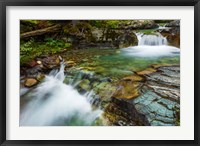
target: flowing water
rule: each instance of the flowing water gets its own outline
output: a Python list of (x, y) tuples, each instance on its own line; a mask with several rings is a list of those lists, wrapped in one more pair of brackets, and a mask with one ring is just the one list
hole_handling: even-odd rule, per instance
[(124, 49), (122, 50), (127, 54), (125, 55), (129, 55), (137, 57), (145, 57), (152, 58), (170, 57), (179, 56), (180, 52), (180, 49), (172, 46), (168, 46), (167, 39), (160, 34), (158, 33), (154, 35), (149, 35), (137, 34), (138, 40), (138, 46), (135, 46)]
[[(46, 76), (43, 82), (39, 84), (36, 88), (31, 91), (27, 93), (27, 89), (21, 89), (22, 97), (30, 100), (21, 108), (20, 119), (20, 126), (39, 126), (46, 125), (44, 126), (54, 125), (58, 126), (63, 125), (94, 125), (95, 120), (101, 115), (102, 111), (93, 109), (91, 104), (94, 100), (93, 96), (95, 96), (92, 91), (83, 95), (80, 94), (75, 88), (79, 81), (76, 81), (76, 79), (72, 79), (68, 85), (63, 82), (67, 75), (64, 74), (64, 66), (62, 63), (60, 70), (53, 70), (50, 74)], [(180, 58), (180, 49), (172, 46), (169, 46), (166, 39), (161, 34), (151, 35), (145, 35), (141, 33), (136, 33), (139, 41), (138, 46), (133, 46), (117, 50), (112, 49), (113, 53), (105, 55), (92, 58), (92, 61), (79, 64), (80, 65), (76, 67), (90, 67), (90, 71), (96, 74), (100, 74), (104, 76), (121, 78), (127, 75), (132, 75), (135, 71), (139, 71), (147, 68), (153, 64), (179, 64)], [(96, 52), (103, 51), (98, 49)], [(84, 49), (79, 51), (85, 51)]]
[(80, 65), (86, 67), (91, 67), (92, 69), (91, 70), (99, 74), (103, 74), (104, 76), (115, 77), (120, 78), (124, 76), (133, 74), (133, 72), (134, 72), (146, 69), (148, 67), (153, 64), (161, 64), (159, 65), (166, 64), (179, 64), (180, 60), (180, 49), (172, 46), (169, 46), (165, 37), (158, 33), (154, 35), (145, 35), (141, 33), (136, 33), (139, 41), (138, 46), (132, 46), (115, 51), (113, 54), (109, 55), (100, 56), (99, 58), (94, 58), (92, 63), (87, 62), (83, 64)]
[(90, 98), (91, 94), (81, 95), (70, 85), (67, 85), (63, 83), (65, 77), (64, 72), (64, 66), (62, 63), (60, 71), (54, 70), (45, 78), (44, 82), (39, 85), (32, 91), (27, 95), (33, 99), (21, 110), (20, 125), (27, 126), (60, 125), (92, 125), (95, 120), (102, 112), (99, 110), (93, 110), (90, 103)]

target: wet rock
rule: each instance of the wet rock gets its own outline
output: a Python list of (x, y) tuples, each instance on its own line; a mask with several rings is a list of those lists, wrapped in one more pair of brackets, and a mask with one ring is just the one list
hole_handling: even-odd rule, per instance
[(166, 87), (158, 86), (154, 86), (150, 85), (149, 87), (150, 87), (155, 90), (153, 91), (156, 92), (158, 94), (162, 95), (164, 97), (168, 98), (172, 100), (174, 100), (178, 102), (180, 97), (180, 93), (178, 89), (177, 91), (176, 87), (175, 89), (171, 88), (173, 89)]
[(95, 93), (99, 95), (102, 99), (104, 101), (110, 101), (111, 96), (116, 92), (116, 87), (112, 85), (112, 84), (108, 82), (104, 82), (98, 83), (99, 82), (94, 82), (93, 85), (93, 89)]
[(38, 73), (36, 77), (37, 80), (40, 81), (41, 81), (45, 78), (45, 74), (41, 73)]
[(40, 73), (42, 71), (42, 67), (39, 65), (36, 66), (31, 68), (26, 68), (25, 70), (25, 74), (30, 77), (31, 75), (33, 77), (34, 76), (35, 78), (39, 71)]
[(139, 82), (129, 81), (122, 81), (124, 80), (120, 81), (117, 85), (117, 89), (113, 96), (113, 97), (117, 98), (130, 99), (137, 98), (135, 97), (139, 96), (138, 88), (140, 88), (141, 84), (137, 83)]
[(89, 91), (91, 89), (90, 82), (88, 79), (85, 79), (83, 80), (78, 84), (79, 88), (83, 90), (82, 92), (84, 92), (84, 93)]
[(103, 78), (99, 80), (102, 82), (112, 82), (112, 79), (108, 77)]
[(39, 82), (35, 79), (33, 78), (30, 78), (26, 79), (26, 80), (24, 84), (24, 86), (29, 87), (31, 87), (37, 84)]
[(166, 23), (166, 27), (170, 27), (167, 29), (159, 30), (160, 33), (165, 37), (166, 37), (167, 41), (168, 41), (169, 45), (171, 45), (175, 46), (179, 48), (180, 46), (180, 21), (178, 20), (174, 21), (173, 21), (167, 24)]
[(156, 70), (152, 68), (148, 68), (145, 70), (137, 72), (138, 75), (145, 75), (150, 74), (154, 72), (156, 72)]
[(172, 124), (168, 124), (161, 121), (153, 120), (151, 123), (152, 126), (175, 126)]
[(122, 79), (122, 80), (127, 81), (141, 81), (145, 79), (140, 76), (136, 75), (131, 75), (133, 76), (128, 76)]
[(131, 46), (136, 46), (138, 44), (138, 40), (136, 35), (135, 34), (135, 33), (128, 31), (126, 31), (124, 32), (117, 37), (113, 43), (114, 43), (114, 47), (115, 46), (118, 48), (123, 48)]
[(167, 27), (180, 27), (180, 20), (176, 20), (172, 21), (165, 25)]
[(132, 101), (138, 111), (139, 112), (145, 115), (152, 126), (166, 126), (179, 125), (180, 123), (180, 71), (180, 67), (178, 66), (156, 66), (156, 68), (154, 68), (156, 71), (152, 73), (148, 74), (143, 74), (145, 81), (144, 85), (139, 88), (139, 92), (140, 94), (136, 99), (135, 97)]
[(48, 70), (53, 69), (60, 66), (60, 60), (58, 56), (56, 54), (55, 56), (51, 56), (44, 58), (38, 58), (38, 61), (41, 61), (43, 65), (43, 69), (46, 70), (44, 69)]
[(137, 111), (133, 104), (130, 103), (124, 100), (120, 99), (112, 98), (111, 102), (109, 104), (105, 109), (104, 115), (103, 115), (106, 120), (107, 118), (107, 123), (108, 125), (125, 126), (135, 126), (133, 125), (142, 126), (146, 126), (150, 125), (148, 121), (145, 116)]
[(76, 65), (75, 61), (70, 61), (72, 60), (68, 61), (65, 62), (67, 68), (68, 67), (72, 67)]
[(34, 60), (31, 61), (25, 64), (25, 66), (29, 67), (33, 67), (37, 65), (37, 62)]
[(154, 82), (163, 84), (167, 86), (172, 86), (179, 87), (180, 85), (180, 78), (178, 77), (174, 77), (177, 76), (177, 73), (172, 71), (170, 72), (172, 74), (168, 74), (170, 73), (168, 71), (163, 71), (165, 72), (156, 72), (149, 75), (147, 75), (145, 76), (147, 80), (151, 82), (151, 81)]
[(170, 67), (172, 65), (168, 64), (152, 64), (151, 66), (152, 68), (157, 69), (161, 67)]

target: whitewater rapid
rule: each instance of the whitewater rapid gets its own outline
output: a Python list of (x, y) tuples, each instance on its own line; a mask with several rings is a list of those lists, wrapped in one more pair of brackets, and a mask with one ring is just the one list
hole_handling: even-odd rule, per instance
[(91, 94), (82, 95), (77, 92), (73, 87), (74, 86), (64, 84), (63, 82), (65, 78), (64, 71), (64, 64), (61, 64), (60, 70), (53, 70), (49, 75), (45, 77), (44, 81), (35, 88), (28, 96), (31, 97), (31, 101), (29, 101), (21, 111), (20, 118), (20, 126), (49, 126), (56, 125), (54, 126), (64, 125), (73, 125), (74, 121), (77, 125), (91, 125), (97, 117), (101, 115), (101, 110), (93, 110), (89, 101)]

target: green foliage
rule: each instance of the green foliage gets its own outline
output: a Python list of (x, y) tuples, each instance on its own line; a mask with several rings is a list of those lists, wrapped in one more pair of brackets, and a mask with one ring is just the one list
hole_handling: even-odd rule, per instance
[(138, 32), (148, 35), (153, 34), (151, 35), (155, 35), (156, 31), (156, 29), (141, 29), (143, 30), (138, 30)]
[(28, 41), (27, 42), (21, 41), (20, 46), (20, 62), (22, 65), (27, 62), (31, 61), (33, 59), (42, 55), (50, 55), (55, 54), (61, 52), (63, 48), (67, 48), (71, 47), (71, 44), (69, 43), (65, 43), (64, 41), (60, 40), (56, 40), (52, 38), (47, 38), (43, 41), (45, 42), (37, 42), (33, 39), (31, 39)]
[(90, 22), (93, 27), (102, 28), (114, 29), (118, 28), (118, 24), (124, 20), (91, 20)]
[(64, 46), (64, 48), (68, 48), (72, 46), (72, 44), (70, 43), (65, 43)]
[(53, 47), (64, 47), (65, 44), (64, 41), (60, 40), (56, 40), (52, 38), (47, 38), (45, 39), (46, 45)]
[(161, 26), (165, 26), (167, 24), (165, 23), (158, 23), (160, 27)]
[(159, 23), (168, 23), (174, 20), (154, 20), (154, 22)]
[(23, 22), (27, 24), (30, 24), (35, 25), (39, 23), (39, 20), (21, 20), (21, 22)]

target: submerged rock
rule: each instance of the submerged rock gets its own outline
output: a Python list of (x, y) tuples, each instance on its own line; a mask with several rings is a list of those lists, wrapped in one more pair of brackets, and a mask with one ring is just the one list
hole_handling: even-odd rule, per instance
[(80, 92), (83, 93), (85, 93), (91, 90), (90, 81), (87, 79), (82, 80), (78, 85), (80, 91), (81, 90)]

